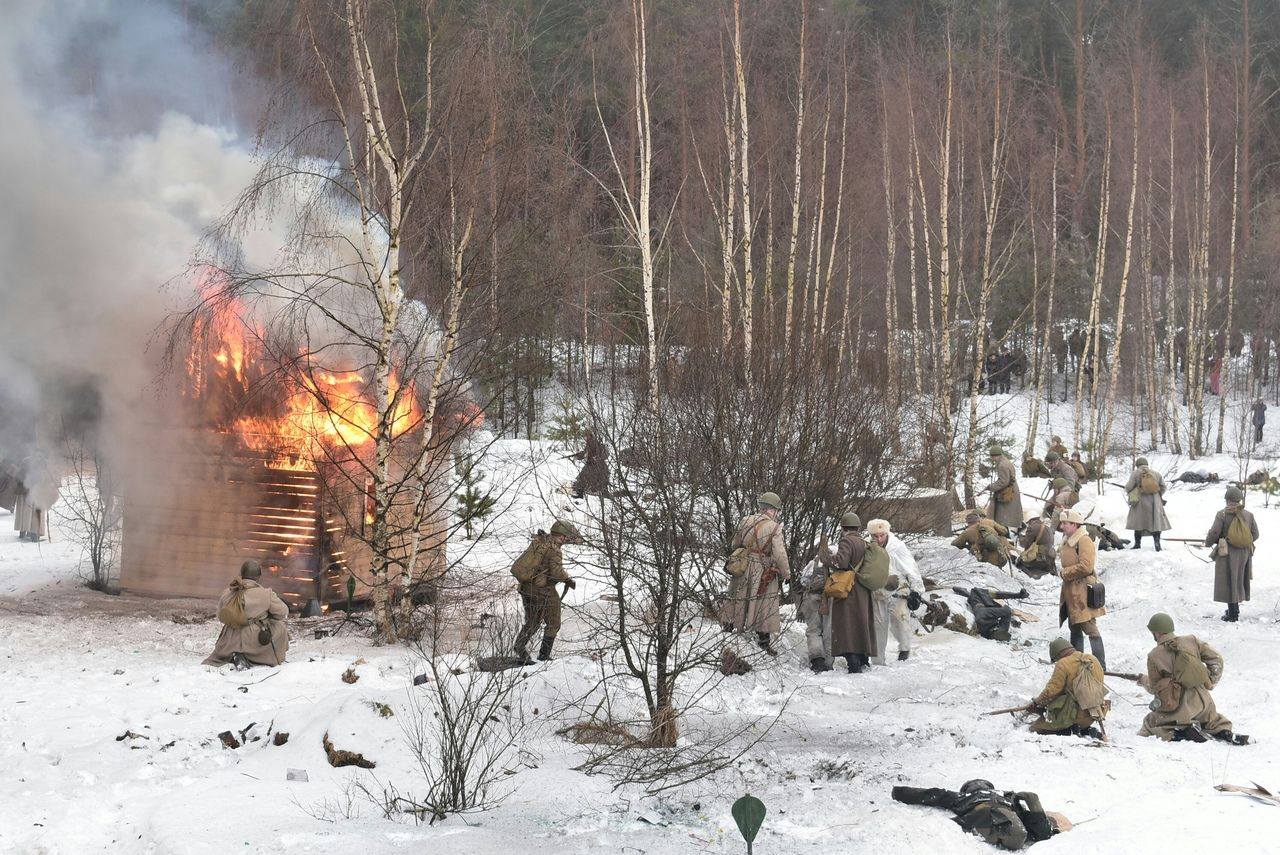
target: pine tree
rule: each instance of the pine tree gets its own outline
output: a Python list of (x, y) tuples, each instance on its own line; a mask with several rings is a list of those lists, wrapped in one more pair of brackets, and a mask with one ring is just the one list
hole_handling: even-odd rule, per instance
[(546, 429), (545, 435), (547, 439), (557, 442), (569, 444), (575, 444), (581, 440), (586, 427), (584, 414), (574, 407), (568, 396), (561, 398), (558, 407), (558, 411), (552, 418), (552, 425)]
[(463, 522), (466, 538), (471, 540), (475, 523), (483, 520), (489, 516), (496, 504), (496, 499), (490, 491), (483, 489), (482, 482), (485, 474), (479, 467), (473, 456), (469, 453), (458, 456), (456, 463), (458, 469), (461, 487), (455, 495), (456, 503), (455, 513)]

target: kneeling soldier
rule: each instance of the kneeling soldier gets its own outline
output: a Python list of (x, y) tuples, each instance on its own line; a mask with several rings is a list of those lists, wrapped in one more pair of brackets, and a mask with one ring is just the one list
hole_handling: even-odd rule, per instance
[(1218, 712), (1210, 692), (1221, 680), (1224, 665), (1222, 657), (1207, 644), (1190, 635), (1175, 636), (1173, 619), (1165, 613), (1156, 613), (1147, 624), (1157, 644), (1147, 657), (1147, 673), (1139, 682), (1155, 696), (1138, 734), (1144, 736), (1156, 736), (1164, 740), (1206, 742), (1208, 734), (1219, 740), (1239, 745), (1248, 744), (1248, 736), (1232, 733), (1232, 723)]
[(1030, 724), (1030, 730), (1042, 734), (1075, 735), (1101, 738), (1102, 734), (1092, 726), (1095, 722), (1102, 723), (1109, 705), (1105, 700), (1104, 670), (1096, 658), (1078, 651), (1064, 638), (1056, 638), (1050, 645), (1050, 656), (1054, 666), (1052, 674), (1044, 689), (1029, 705), (1029, 710), (1040, 714), (1040, 718)]
[(261, 566), (257, 560), (247, 560), (242, 565), (239, 578), (232, 581), (220, 598), (217, 616), (223, 626), (213, 652), (202, 664), (221, 665), (231, 662), (236, 669), (257, 665), (278, 666), (284, 662), (289, 643), (285, 622), (289, 608), (273, 590), (260, 586)]

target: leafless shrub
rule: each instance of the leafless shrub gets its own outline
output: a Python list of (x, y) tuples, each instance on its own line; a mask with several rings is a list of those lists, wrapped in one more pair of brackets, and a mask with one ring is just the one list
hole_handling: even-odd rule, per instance
[(120, 503), (112, 485), (111, 473), (105, 457), (94, 450), (87, 441), (67, 439), (65, 457), (70, 472), (63, 482), (59, 502), (49, 511), (65, 537), (80, 547), (82, 575), (88, 587), (97, 591), (110, 592), (114, 590), (120, 547), (122, 514)]

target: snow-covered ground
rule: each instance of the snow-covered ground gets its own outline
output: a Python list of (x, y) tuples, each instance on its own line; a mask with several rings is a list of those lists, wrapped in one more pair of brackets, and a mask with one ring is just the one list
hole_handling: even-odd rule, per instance
[[(988, 777), (1002, 788), (1035, 790), (1047, 806), (1082, 825), (1034, 848), (1036, 852), (1276, 852), (1280, 809), (1212, 789), (1222, 782), (1280, 787), (1280, 713), (1271, 695), (1280, 672), (1280, 560), (1268, 543), (1280, 543), (1280, 511), (1249, 495), (1263, 535), (1255, 562), (1254, 597), (1237, 625), (1221, 623), (1204, 554), (1170, 543), (1164, 552), (1103, 552), (1099, 559), (1110, 605), (1101, 625), (1112, 670), (1140, 671), (1151, 642), (1144, 623), (1159, 609), (1224, 653), (1227, 672), (1215, 695), (1219, 708), (1257, 742), (1247, 747), (1163, 743), (1135, 735), (1149, 698), (1133, 684), (1115, 679), (1110, 745), (1029, 734), (1010, 719), (981, 713), (1026, 702), (1048, 679), (1047, 642), (1056, 636), (1057, 579), (987, 577), (994, 586), (1025, 585), (1033, 596), (1020, 607), (1038, 616), (1004, 645), (942, 630), (919, 636), (913, 658), (855, 675), (807, 672), (801, 626), (788, 629), (777, 661), (724, 683), (714, 701), (727, 725), (786, 710), (766, 739), (733, 769), (686, 789), (651, 800), (574, 771), (582, 750), (554, 734), (565, 723), (548, 712), (596, 673), (579, 623), (569, 615), (556, 661), (527, 671), (525, 705), (532, 724), (509, 778), (510, 796), (494, 810), (429, 826), (385, 820), (367, 803), (334, 809), (355, 778), (415, 790), (415, 771), (402, 745), (402, 716), (380, 717), (370, 701), (403, 709), (416, 663), (402, 648), (376, 647), (351, 633), (320, 639), (296, 626), (286, 666), (240, 673), (201, 666), (217, 632), (207, 603), (103, 596), (76, 584), (76, 552), (60, 538), (38, 545), (17, 542), (7, 513), (0, 518), (0, 851), (28, 853), (387, 853), (400, 851), (490, 853), (743, 852), (728, 809), (737, 796), (751, 791), (770, 809), (756, 852), (984, 852), (990, 849), (952, 824), (946, 812), (899, 806), (888, 797), (895, 783), (954, 787), (972, 776)], [(499, 500), (502, 511), (476, 549), (454, 556), (506, 585), (505, 568), (531, 530), (572, 509), (559, 487), (572, 478), (573, 466), (541, 443), (501, 441), (483, 466), (499, 484), (523, 475), (522, 485)], [(1202, 536), (1221, 500), (1222, 486), (1174, 485), (1167, 498), (1174, 536)], [(935, 538), (914, 543), (926, 575), (957, 582), (982, 578), (980, 567)], [(1022, 436), (1026, 398), (994, 396), (983, 400), (983, 413), (1006, 422), (999, 434)], [(1089, 488), (1081, 506), (1122, 531), (1126, 507), (1118, 488), (1099, 496)], [(361, 752), (378, 764), (374, 771), (330, 768), (320, 745), (326, 731), (337, 747)], [(287, 745), (253, 740), (238, 750), (224, 749), (216, 734), (252, 725), (249, 736), (287, 731)], [(1239, 463), (1226, 455), (1195, 461), (1196, 467), (1239, 478)], [(572, 593), (571, 606), (589, 603), (600, 591), (587, 583)], [(1150, 453), (1160, 469), (1182, 471), (1188, 461)], [(1280, 445), (1279, 414), (1262, 445), (1272, 456)], [(1056, 406), (1047, 418), (1066, 437), (1068, 409)], [(509, 592), (485, 609), (515, 608)], [(352, 663), (361, 679), (350, 685), (339, 678)], [(289, 769), (306, 770), (306, 782), (285, 780)], [(1044, 483), (1029, 480), (1023, 491), (1038, 494)]]

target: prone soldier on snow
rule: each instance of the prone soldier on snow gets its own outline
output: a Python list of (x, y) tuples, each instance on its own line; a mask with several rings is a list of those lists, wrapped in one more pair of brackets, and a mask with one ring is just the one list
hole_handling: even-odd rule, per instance
[(1220, 654), (1206, 643), (1191, 635), (1175, 636), (1173, 619), (1166, 613), (1156, 613), (1146, 624), (1157, 645), (1147, 656), (1147, 672), (1138, 682), (1155, 697), (1138, 733), (1143, 736), (1156, 736), (1163, 740), (1205, 742), (1208, 736), (1238, 745), (1248, 744), (1248, 736), (1234, 733), (1231, 722), (1219, 713), (1210, 693), (1222, 679), (1224, 662)]
[(1073, 735), (1101, 738), (1102, 734), (1094, 726), (1095, 722), (1100, 725), (1109, 711), (1110, 703), (1105, 697), (1107, 693), (1102, 665), (1095, 657), (1077, 651), (1066, 639), (1058, 638), (1050, 643), (1050, 657), (1053, 663), (1053, 672), (1042, 692), (1028, 704), (1028, 710), (1039, 714), (1039, 718), (1030, 724), (1030, 730), (1040, 734)]
[(1009, 641), (1012, 616), (1011, 608), (996, 601), (1011, 599), (1026, 599), (1029, 595), (1025, 589), (1013, 593), (975, 587), (971, 589), (960, 587), (952, 587), (953, 592), (966, 598), (967, 604), (974, 617), (974, 628), (979, 635), (987, 640)]
[(955, 822), (963, 829), (982, 838), (990, 845), (1010, 851), (1015, 851), (1069, 829), (1071, 824), (1064, 817), (1044, 811), (1037, 794), (1029, 792), (997, 792), (991, 782), (976, 778), (963, 784), (958, 792), (939, 788), (922, 788), (894, 786), (891, 797), (902, 804), (942, 808), (953, 812)]
[(1228, 604), (1222, 620), (1235, 623), (1239, 617), (1239, 603), (1250, 600), (1254, 546), (1259, 537), (1257, 522), (1252, 513), (1243, 508), (1244, 494), (1238, 487), (1232, 486), (1225, 491), (1226, 507), (1218, 512), (1203, 544), (1214, 548), (1212, 553), (1215, 563), (1214, 601)]
[(527, 653), (527, 645), (540, 627), (543, 631), (538, 661), (550, 660), (555, 639), (561, 626), (561, 595), (556, 586), (563, 583), (566, 589), (576, 588), (576, 583), (563, 568), (562, 546), (566, 543), (581, 543), (580, 534), (573, 525), (565, 521), (556, 521), (548, 533), (538, 532), (527, 547), (512, 565), (511, 572), (517, 581), (525, 616), (524, 623), (515, 640), (514, 651), (516, 659), (523, 665), (533, 664)]

